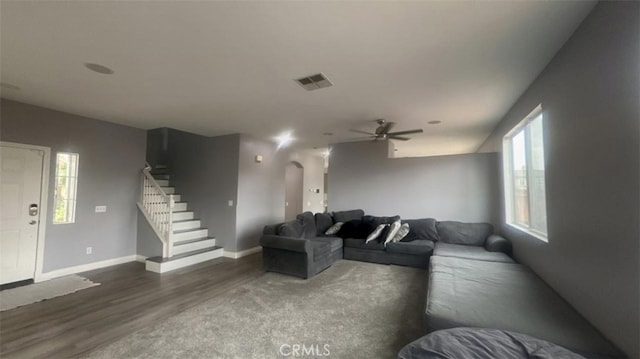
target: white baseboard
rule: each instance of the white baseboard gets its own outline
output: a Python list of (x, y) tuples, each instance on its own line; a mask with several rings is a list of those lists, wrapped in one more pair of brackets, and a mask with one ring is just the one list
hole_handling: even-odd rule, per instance
[(225, 250), (224, 253), (224, 257), (236, 259), (249, 255), (263, 251), (261, 246), (255, 246), (257, 247), (250, 248), (242, 251), (234, 252)]
[(79, 273), (102, 268), (115, 265), (126, 263), (138, 260), (137, 255), (130, 255), (128, 256), (120, 257), (86, 264), (70, 267), (60, 269), (40, 274), (40, 275), (35, 278), (35, 282), (40, 282), (63, 276)]
[(146, 261), (147, 257), (143, 255), (139, 255), (139, 254), (135, 256), (135, 261), (143, 263), (147, 262)]

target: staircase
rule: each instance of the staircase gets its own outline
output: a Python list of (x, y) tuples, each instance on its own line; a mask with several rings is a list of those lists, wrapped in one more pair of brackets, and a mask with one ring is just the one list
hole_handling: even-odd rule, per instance
[(149, 165), (143, 171), (143, 192), (138, 206), (157, 235), (163, 246), (163, 256), (146, 258), (146, 269), (153, 272), (162, 273), (181, 268), (223, 256), (223, 248), (216, 246), (216, 239), (209, 236), (208, 228), (202, 228), (200, 220), (196, 219), (193, 211), (189, 211), (187, 203), (182, 200), (181, 195), (175, 193), (175, 188), (170, 185), (170, 175), (166, 169), (160, 166), (152, 171)]

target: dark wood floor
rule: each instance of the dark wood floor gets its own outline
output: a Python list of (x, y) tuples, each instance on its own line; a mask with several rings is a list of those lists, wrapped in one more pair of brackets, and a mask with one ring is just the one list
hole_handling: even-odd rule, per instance
[(239, 259), (222, 258), (161, 275), (145, 271), (144, 264), (133, 262), (80, 274), (102, 285), (75, 293), (0, 313), (0, 358), (68, 358), (85, 354), (156, 322), (167, 318), (257, 278), (262, 275), (260, 253)]

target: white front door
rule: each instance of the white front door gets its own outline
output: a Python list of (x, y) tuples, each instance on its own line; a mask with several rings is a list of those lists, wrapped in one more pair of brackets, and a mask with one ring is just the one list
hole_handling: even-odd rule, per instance
[(40, 202), (44, 151), (1, 145), (0, 150), (0, 279), (0, 284), (4, 284), (34, 278), (36, 265), (36, 258), (40, 217)]

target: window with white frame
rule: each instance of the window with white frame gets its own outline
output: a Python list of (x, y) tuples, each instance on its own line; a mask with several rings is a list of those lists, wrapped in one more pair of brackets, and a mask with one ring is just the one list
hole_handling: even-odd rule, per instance
[(75, 223), (76, 198), (78, 174), (78, 154), (72, 153), (57, 153), (56, 162), (55, 188), (54, 207), (55, 208), (53, 222), (55, 224)]
[(510, 225), (528, 233), (546, 242), (547, 236), (546, 195), (543, 126), (543, 118), (542, 109), (540, 105), (503, 138), (503, 155), (506, 221)]

